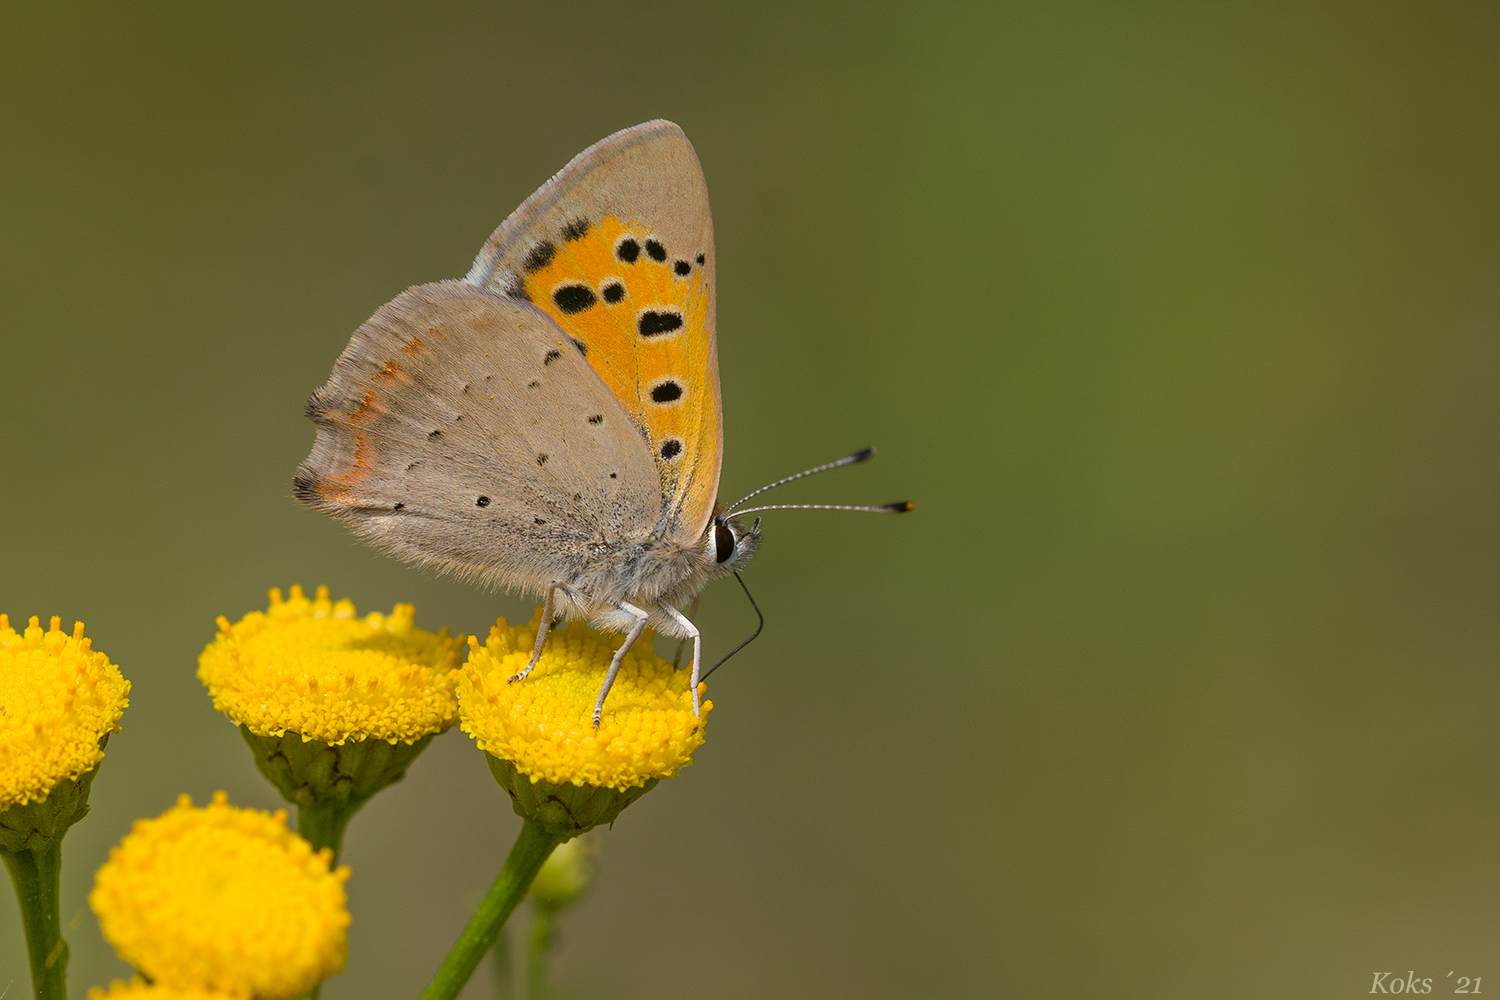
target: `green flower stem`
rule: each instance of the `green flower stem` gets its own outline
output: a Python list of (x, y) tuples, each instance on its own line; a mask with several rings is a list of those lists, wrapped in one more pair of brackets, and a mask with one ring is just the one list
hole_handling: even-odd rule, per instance
[(59, 905), (61, 862), (61, 837), (48, 839), (39, 849), (0, 852), (10, 872), (20, 907), (28, 949), (35, 1000), (67, 1000), (65, 974), (69, 955), (67, 943), (60, 934)]
[(511, 913), (523, 898), (543, 864), (563, 839), (540, 829), (529, 820), (524, 820), (521, 831), (495, 882), (480, 904), (475, 914), (419, 1000), (455, 1000), (486, 952), (491, 948)]
[(353, 801), (346, 800), (330, 800), (298, 805), (297, 810), (298, 816), (297, 833), (310, 842), (315, 851), (328, 846), (333, 851), (333, 864), (337, 864), (343, 836), (350, 820), (366, 800)]
[(528, 1000), (542, 1000), (546, 992), (546, 985), (551, 947), (555, 937), (554, 933), (556, 910), (551, 907), (536, 905), (534, 900), (528, 943), (528, 954), (526, 970)]
[[(315, 851), (328, 846), (333, 852), (332, 866), (337, 864), (343, 836), (350, 820), (366, 800), (355, 801), (345, 800), (324, 801), (312, 804), (298, 804), (297, 833), (309, 842)], [(319, 1000), (321, 983), (302, 999), (305, 1000)]]

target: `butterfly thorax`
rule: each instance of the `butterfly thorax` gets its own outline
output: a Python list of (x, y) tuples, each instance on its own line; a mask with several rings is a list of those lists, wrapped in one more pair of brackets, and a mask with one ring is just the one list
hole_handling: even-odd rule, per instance
[(759, 541), (758, 531), (733, 523), (734, 546), (727, 556), (716, 539), (717, 518), (699, 539), (690, 545), (655, 535), (641, 540), (617, 545), (596, 546), (557, 589), (558, 610), (563, 618), (585, 618), (597, 627), (619, 630), (628, 627), (628, 617), (619, 613), (620, 602), (628, 602), (651, 612), (653, 627), (663, 634), (675, 636), (682, 634), (674, 619), (653, 611), (660, 602), (685, 607), (708, 582), (736, 571), (752, 557)]

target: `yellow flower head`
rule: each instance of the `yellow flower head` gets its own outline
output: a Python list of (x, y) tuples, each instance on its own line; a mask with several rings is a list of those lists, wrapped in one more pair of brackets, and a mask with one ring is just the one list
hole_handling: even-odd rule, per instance
[(183, 989), (194, 988), (261, 1000), (293, 1000), (344, 968), (349, 917), (343, 885), (350, 873), (346, 866), (330, 871), (331, 851), (314, 852), (306, 841), (286, 828), (286, 814), (230, 807), (221, 791), (207, 808), (194, 808), (187, 794), (174, 807), (154, 820), (139, 820), (99, 871), (89, 899), (104, 936), (124, 959), (157, 984)]
[(49, 630), (44, 632), (35, 616), (21, 635), (12, 629), (7, 616), (0, 613), (0, 810), (46, 799), (50, 791), (62, 781), (76, 779), (98, 765), (104, 755), (100, 743), (110, 733), (119, 731), (118, 721), (127, 705), (130, 685), (103, 653), (93, 651), (82, 622), (75, 623), (72, 635), (60, 631), (60, 618), (52, 617)]
[(334, 745), (371, 738), (408, 744), (451, 727), (456, 718), (454, 686), (459, 644), (444, 631), (435, 635), (413, 626), (414, 606), (400, 603), (389, 616), (374, 613), (358, 619), (352, 601), (331, 602), (326, 587), (319, 587), (314, 600), (308, 600), (299, 586), (292, 586), (289, 601), (272, 588), (268, 612), (251, 612), (232, 625), (220, 616), (217, 636), (200, 655), (198, 676), (211, 692), (215, 708), (259, 736), (281, 736), (288, 731)]
[(107, 990), (94, 986), (88, 991), (87, 1000), (224, 1000), (227, 995), (197, 987), (176, 987), (159, 984), (149, 984), (137, 976), (128, 983), (115, 979)]
[(620, 637), (591, 630), (578, 621), (551, 632), (538, 665), (524, 681), (509, 682), (529, 661), (540, 618), (540, 609), (528, 628), (509, 627), (501, 617), (483, 646), (470, 636), (469, 656), (458, 683), (461, 726), (484, 750), (532, 780), (622, 790), (637, 788), (675, 774), (704, 741), (704, 723), (713, 704), (703, 702), (703, 719), (695, 718), (687, 671), (678, 671), (651, 651), (649, 631), (628, 652), (605, 704), (600, 727), (593, 727), (593, 706)]

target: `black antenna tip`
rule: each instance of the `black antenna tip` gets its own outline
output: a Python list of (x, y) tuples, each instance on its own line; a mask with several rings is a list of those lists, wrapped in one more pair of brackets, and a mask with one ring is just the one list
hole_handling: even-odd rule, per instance
[(863, 449), (849, 456), (847, 460), (852, 464), (856, 464), (867, 460), (873, 456), (876, 449), (872, 446)]
[(906, 501), (908, 502), (900, 502), (884, 505), (885, 510), (896, 513), (902, 513), (914, 510), (914, 502)]

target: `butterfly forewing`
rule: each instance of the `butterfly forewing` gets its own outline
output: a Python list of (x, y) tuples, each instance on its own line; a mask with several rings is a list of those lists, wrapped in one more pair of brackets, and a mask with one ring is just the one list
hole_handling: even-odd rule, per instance
[(361, 326), (336, 364), (332, 377), (308, 405), (319, 432), (312, 453), (297, 473), (296, 488), (300, 499), (349, 521), (356, 531), (399, 555), (498, 583), (534, 589), (577, 572), (595, 547), (650, 533), (658, 514), (640, 498), (656, 496), (657, 470), (638, 428), (555, 322), (539, 308), (462, 282), (447, 282), (410, 288)]
[(659, 527), (686, 545), (703, 536), (716, 498), (722, 449), (722, 423), (715, 338), (714, 245), (706, 183), (692, 146), (675, 124), (653, 122), (617, 133), (585, 151), (519, 208), (490, 238), (466, 280), (498, 294), (532, 303), (552, 317), (648, 442), (659, 481)]

